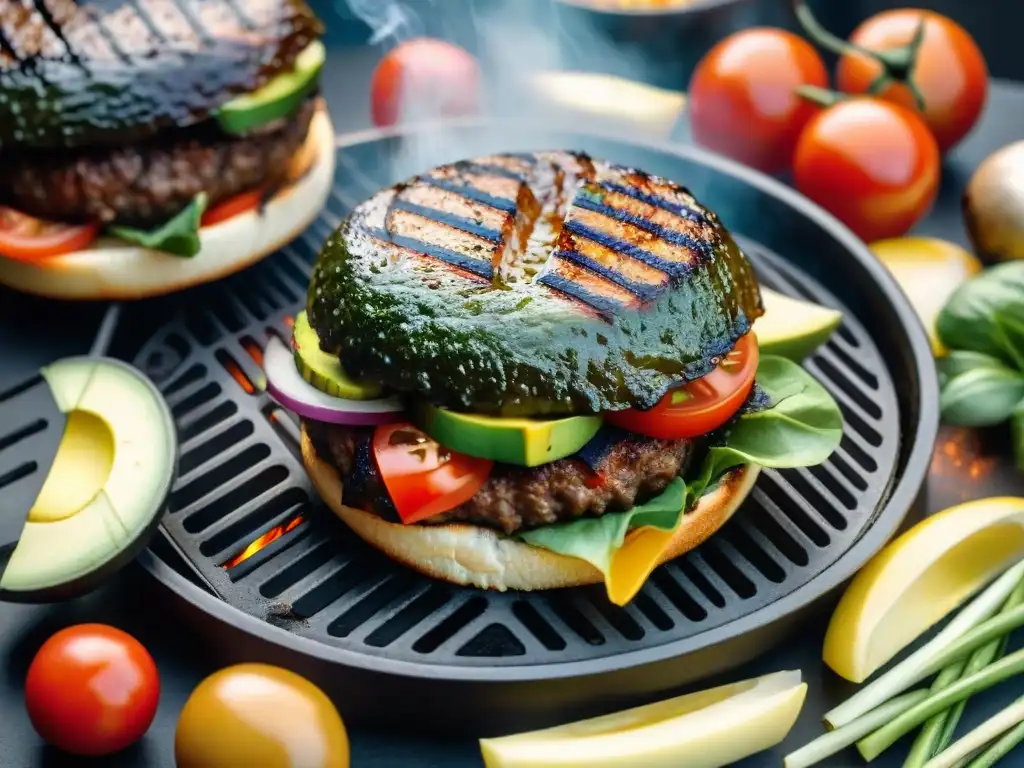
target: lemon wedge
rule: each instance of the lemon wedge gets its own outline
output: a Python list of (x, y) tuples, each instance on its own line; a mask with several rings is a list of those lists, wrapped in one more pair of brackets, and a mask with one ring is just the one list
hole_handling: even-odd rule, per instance
[(843, 678), (859, 684), (1012, 564), (1024, 558), (1024, 498), (996, 497), (963, 503), (929, 517), (887, 545), (854, 577), (833, 613), (824, 642), (823, 661)]
[(609, 715), (543, 730), (494, 739), (482, 739), (480, 744), (486, 768), (560, 768), (564, 767), (609, 768), (679, 768), (719, 768), (776, 745), (784, 739), (797, 719), (808, 690), (799, 671), (783, 671), (687, 695)]
[(946, 350), (939, 340), (935, 328), (938, 314), (954, 290), (982, 269), (982, 264), (977, 258), (956, 244), (936, 238), (908, 237), (878, 241), (868, 246), (878, 259), (887, 267), (908, 297), (927, 331), (935, 356), (943, 356)]

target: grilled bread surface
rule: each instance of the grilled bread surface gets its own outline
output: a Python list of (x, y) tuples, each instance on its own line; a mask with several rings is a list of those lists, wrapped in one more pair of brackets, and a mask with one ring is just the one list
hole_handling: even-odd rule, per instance
[(39, 147), (47, 148), (119, 143), (143, 138), (167, 127), (195, 124), (236, 95), (256, 90), (280, 71), (290, 68), (296, 56), (322, 33), (322, 25), (303, 0), (0, 0), (0, 146)]
[(445, 407), (508, 415), (584, 412), (654, 405), (668, 389), (709, 372), (762, 312), (759, 289), (747, 259), (713, 213), (704, 208), (682, 187), (665, 179), (568, 151), (491, 156), (440, 167), (379, 193), (356, 208), (327, 242), (315, 268), (309, 294), (309, 318), (325, 350), (337, 354), (350, 375), (379, 381), (397, 392), (415, 393)]

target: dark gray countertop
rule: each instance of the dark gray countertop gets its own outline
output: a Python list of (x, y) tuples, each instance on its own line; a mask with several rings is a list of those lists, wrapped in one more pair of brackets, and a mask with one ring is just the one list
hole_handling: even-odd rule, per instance
[[(200, 647), (189, 648), (189, 641), (163, 616), (153, 611), (151, 596), (158, 588), (140, 568), (128, 567), (114, 583), (87, 597), (62, 606), (0, 606), (0, 768), (32, 768), (94, 765), (109, 768), (168, 768), (173, 765), (173, 734), (179, 710), (194, 686), (211, 670)], [(31, 728), (23, 707), (22, 691), (25, 672), (35, 650), (53, 632), (66, 625), (87, 621), (109, 622), (134, 634), (152, 651), (163, 677), (160, 709), (151, 730), (139, 744), (117, 757), (94, 761), (69, 758), (43, 745)], [(949, 158), (943, 190), (934, 212), (917, 231), (963, 243), (964, 237), (959, 210), (959, 194), (971, 171), (991, 151), (1011, 141), (1024, 138), (1024, 86), (996, 83), (984, 119), (968, 140)], [(728, 677), (734, 680), (782, 669), (802, 669), (810, 691), (800, 719), (784, 746), (744, 762), (744, 768), (758, 768), (781, 765), (781, 755), (821, 733), (820, 715), (852, 690), (824, 668), (819, 657), (827, 616), (823, 616), (798, 637)], [(945, 458), (940, 441), (929, 486), (929, 509), (933, 511), (969, 498), (1022, 492), (1020, 477), (1000, 454), (1006, 450), (999, 437), (967, 435), (960, 463)], [(402, 722), (386, 733), (351, 732), (353, 767), (417, 768), (482, 766), (475, 738), (485, 734), (466, 733), (463, 739), (447, 743), (402, 737)], [(351, 49), (332, 53), (331, 71), (346, 73), (327, 94), (338, 131), (353, 131), (368, 125), (368, 76), (375, 60), (367, 49)], [(81, 328), (56, 328), (43, 316), (22, 325), (43, 343), (19, 344), (19, 359), (4, 358), (3, 374), (17, 374), (9, 366), (26, 369), (63, 355), (86, 351), (95, 326), (83, 323)], [(1020, 690), (1010, 682), (971, 701), (963, 727), (969, 727), (1008, 703)], [(901, 765), (904, 749), (897, 747), (873, 764), (885, 768)], [(864, 764), (851, 752), (823, 764), (837, 768)], [(0, 297), (0, 315), (19, 311), (20, 302), (6, 294)], [(968, 472), (972, 457), (987, 469), (977, 478)], [(941, 440), (957, 437), (947, 429)], [(0, 339), (0, 356), (7, 353)], [(706, 681), (701, 688), (722, 681)]]

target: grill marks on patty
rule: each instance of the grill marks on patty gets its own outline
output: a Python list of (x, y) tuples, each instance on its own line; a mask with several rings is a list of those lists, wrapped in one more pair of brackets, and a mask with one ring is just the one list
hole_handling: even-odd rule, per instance
[(145, 143), (131, 146), (82, 150), (32, 152), (21, 149), (0, 153), (0, 203), (40, 218), (72, 223), (103, 222), (147, 228), (161, 225), (184, 209), (201, 192), (207, 192), (209, 207), (253, 189), (277, 186), (285, 180), (291, 159), (304, 143), (317, 102), (309, 97), (292, 117), (241, 138), (226, 135), (211, 123), (165, 134)]
[[(630, 436), (617, 443), (596, 466), (597, 473), (580, 460), (571, 457), (533, 468), (496, 463), (486, 484), (467, 502), (452, 510), (427, 520), (426, 524), (465, 522), (495, 528), (507, 534), (555, 523), (627, 510), (660, 494), (670, 482), (687, 468), (694, 446), (691, 440), (669, 441)], [(306, 420), (304, 425), (320, 457), (334, 467), (341, 475), (345, 504), (387, 516), (394, 515), (384, 483), (369, 452), (373, 429), (326, 424)]]

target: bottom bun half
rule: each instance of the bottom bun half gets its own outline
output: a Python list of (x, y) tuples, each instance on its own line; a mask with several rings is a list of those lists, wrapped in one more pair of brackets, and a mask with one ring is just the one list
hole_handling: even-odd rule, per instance
[[(319, 457), (308, 435), (302, 430), (302, 453), (305, 465), (315, 487), (325, 502), (358, 536), (393, 559), (428, 576), (461, 585), (500, 590), (542, 590), (599, 583), (603, 581), (602, 573), (586, 561), (538, 548), (483, 527), (467, 524), (423, 525), (405, 525), (387, 521), (374, 514), (341, 504), (342, 482), (336, 470)], [(685, 516), (684, 522), (659, 560), (660, 564), (680, 556), (706, 540), (726, 522), (741, 504), (753, 486), (760, 468), (751, 464), (731, 471), (714, 490), (702, 497), (696, 507)]]
[(253, 210), (200, 230), (201, 251), (192, 257), (186, 258), (148, 249), (109, 237), (102, 237), (85, 250), (31, 263), (0, 257), (0, 284), (28, 293), (51, 298), (71, 300), (132, 300), (166, 294), (219, 279), (246, 268), (292, 241), (319, 216), (333, 185), (335, 160), (334, 129), (325, 106), (321, 102), (311, 122), (306, 142), (293, 158), (289, 174), (294, 181), (280, 190), (258, 211)]

